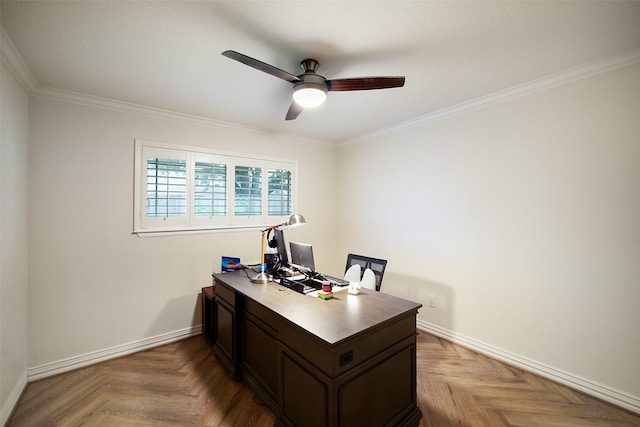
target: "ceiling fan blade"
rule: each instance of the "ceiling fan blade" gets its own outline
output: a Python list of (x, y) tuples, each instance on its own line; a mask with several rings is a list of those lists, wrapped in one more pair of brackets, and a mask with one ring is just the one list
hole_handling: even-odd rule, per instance
[(350, 91), (363, 90), (382, 89), (400, 87), (404, 86), (405, 80), (405, 76), (395, 76), (391, 77), (372, 77), (350, 78), (327, 80), (328, 91)]
[(286, 120), (292, 120), (296, 119), (299, 114), (303, 111), (303, 107), (298, 104), (294, 101), (293, 100), (288, 111), (286, 115)]
[(232, 50), (227, 50), (221, 53), (222, 55), (264, 72), (292, 83), (300, 82), (302, 80), (294, 75), (271, 65)]

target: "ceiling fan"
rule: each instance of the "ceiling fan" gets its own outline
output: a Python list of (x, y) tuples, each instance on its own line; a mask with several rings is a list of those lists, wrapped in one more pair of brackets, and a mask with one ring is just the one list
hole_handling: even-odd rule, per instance
[(319, 65), (317, 60), (309, 58), (302, 61), (300, 65), (304, 73), (297, 76), (271, 65), (232, 50), (225, 50), (222, 55), (289, 82), (293, 84), (293, 100), (286, 116), (286, 120), (294, 120), (306, 108), (314, 107), (323, 103), (326, 98), (328, 91), (350, 91), (380, 89), (402, 87), (406, 81), (404, 76), (369, 77), (347, 78), (328, 80), (315, 72)]

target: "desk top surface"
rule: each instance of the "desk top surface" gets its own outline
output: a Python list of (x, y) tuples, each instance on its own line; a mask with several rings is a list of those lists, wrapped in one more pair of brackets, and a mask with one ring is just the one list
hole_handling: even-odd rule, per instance
[(332, 345), (359, 334), (365, 331), (409, 314), (415, 314), (422, 305), (418, 303), (371, 290), (362, 288), (359, 295), (348, 294), (346, 290), (334, 293), (333, 299), (325, 300), (298, 293), (274, 282), (263, 284), (251, 283), (245, 271), (218, 273), (214, 277), (241, 294), (255, 301)]

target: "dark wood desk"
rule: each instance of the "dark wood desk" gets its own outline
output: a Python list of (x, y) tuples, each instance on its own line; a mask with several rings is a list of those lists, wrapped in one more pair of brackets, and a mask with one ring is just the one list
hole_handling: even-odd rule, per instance
[(326, 301), (297, 293), (275, 283), (255, 284), (250, 282), (244, 271), (213, 275), (216, 282), (215, 304), (216, 326), (214, 352), (236, 379), (245, 379), (276, 415), (276, 425), (313, 427), (390, 426), (417, 426), (422, 415), (416, 404), (416, 315), (421, 304), (366, 289), (359, 295), (350, 295), (345, 291), (336, 293), (334, 299)]

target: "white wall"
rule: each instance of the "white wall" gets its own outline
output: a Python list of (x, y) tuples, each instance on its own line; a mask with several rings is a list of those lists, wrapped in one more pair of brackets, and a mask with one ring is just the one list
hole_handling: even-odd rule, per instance
[(27, 298), (28, 290), (27, 205), (28, 113), (28, 96), (13, 77), (3, 63), (0, 63), (0, 91), (1, 127), (0, 140), (0, 410), (0, 426), (4, 423), (26, 382), (27, 362)]
[[(341, 146), (339, 181), (350, 184), (341, 198), (339, 248), (389, 259), (382, 291), (422, 302), (420, 321), (607, 387), (640, 402), (640, 342), (638, 338), (640, 290), (640, 64), (617, 70), (430, 123)], [(436, 308), (428, 307), (433, 295)]]
[(31, 110), (30, 193), (29, 367), (34, 367), (184, 329), (201, 324), (197, 295), (201, 288), (211, 284), (211, 273), (220, 271), (220, 256), (229, 255), (254, 260), (260, 257), (260, 231), (223, 232), (197, 235), (142, 238), (132, 235), (134, 139), (175, 143), (239, 153), (261, 154), (298, 161), (298, 211), (307, 218), (307, 226), (286, 231), (287, 239), (313, 242), (320, 267), (335, 264), (335, 214), (323, 207), (334, 205), (336, 182), (333, 171), (337, 149), (330, 145), (185, 120), (113, 111), (34, 97)]

